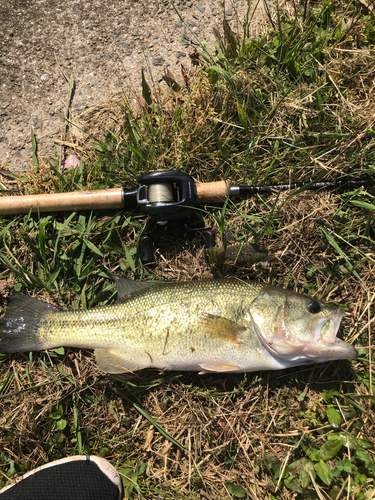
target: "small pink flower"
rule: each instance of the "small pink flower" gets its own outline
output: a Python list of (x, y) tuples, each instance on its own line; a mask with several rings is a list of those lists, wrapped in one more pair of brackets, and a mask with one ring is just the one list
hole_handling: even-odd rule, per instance
[(77, 153), (72, 153), (74, 154), (71, 154), (61, 163), (60, 168), (61, 171), (65, 170), (70, 170), (70, 169), (78, 167), (80, 164), (80, 160), (76, 154)]
[(142, 112), (146, 112), (148, 111), (148, 107), (143, 97), (138, 97), (136, 100), (138, 106), (140, 111)]

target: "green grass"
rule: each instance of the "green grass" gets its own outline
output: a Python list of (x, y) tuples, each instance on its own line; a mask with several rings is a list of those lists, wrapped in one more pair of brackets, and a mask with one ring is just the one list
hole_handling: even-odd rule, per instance
[[(115, 287), (107, 271), (143, 279), (174, 280), (231, 276), (265, 281), (339, 303), (348, 314), (343, 321), (342, 334), (359, 349), (359, 359), (274, 372), (200, 376), (194, 373), (160, 373), (149, 370), (126, 377), (107, 376), (97, 370), (91, 351), (64, 348), (36, 354), (0, 355), (0, 468), (2, 485), (26, 470), (58, 458), (79, 453), (91, 453), (107, 457), (123, 476), (127, 498), (202, 498), (202, 492), (211, 498), (288, 499), (372, 499), (375, 491), (373, 344), (373, 318), (375, 246), (373, 188), (257, 195), (248, 200), (229, 200), (225, 207), (200, 207), (194, 217), (217, 230), (218, 245), (228, 229), (237, 243), (252, 241), (265, 247), (274, 259), (252, 265), (207, 264), (202, 240), (175, 233), (158, 236), (155, 264), (142, 267), (137, 246), (147, 219), (138, 213), (90, 212), (1, 217), (0, 290), (4, 298), (15, 289), (68, 308), (89, 308), (115, 300)], [(141, 88), (136, 106), (128, 96), (118, 94), (85, 114), (86, 139), (79, 146), (85, 150), (78, 169), (60, 173), (58, 157), (51, 165), (37, 158), (36, 144), (29, 179), (3, 178), (2, 189), (27, 193), (43, 193), (122, 186), (133, 187), (139, 174), (160, 169), (181, 170), (204, 182), (225, 178), (236, 184), (272, 184), (292, 181), (374, 176), (375, 164), (375, 18), (359, 1), (342, 3), (325, 2), (290, 15), (280, 9), (266, 35), (255, 40), (247, 36), (248, 25), (237, 35), (226, 23), (217, 35), (217, 50), (199, 49), (185, 74), (167, 73), (168, 88), (154, 89), (149, 73), (139, 74)]]

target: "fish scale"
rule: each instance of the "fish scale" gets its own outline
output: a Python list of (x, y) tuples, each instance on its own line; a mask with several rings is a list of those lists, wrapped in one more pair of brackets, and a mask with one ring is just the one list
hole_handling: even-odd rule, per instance
[(99, 368), (106, 372), (121, 373), (152, 367), (164, 370), (196, 370), (202, 372), (235, 372), (276, 369), (329, 359), (352, 358), (357, 354), (354, 348), (335, 337), (343, 313), (335, 306), (286, 290), (261, 283), (231, 279), (157, 284), (137, 282), (115, 277), (118, 289), (118, 299), (115, 304), (82, 311), (64, 311), (22, 294), (12, 295), (5, 318), (0, 321), (0, 352), (13, 352), (25, 350), (38, 350), (61, 346), (68, 346), (94, 349)]

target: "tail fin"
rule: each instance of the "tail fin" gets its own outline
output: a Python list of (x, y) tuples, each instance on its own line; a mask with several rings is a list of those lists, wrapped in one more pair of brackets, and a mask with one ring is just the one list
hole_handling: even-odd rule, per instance
[(43, 350), (45, 346), (39, 336), (39, 332), (40, 326), (46, 316), (58, 309), (54, 306), (18, 292), (15, 292), (10, 298), (5, 317), (0, 320), (0, 353), (6, 353), (39, 350)]

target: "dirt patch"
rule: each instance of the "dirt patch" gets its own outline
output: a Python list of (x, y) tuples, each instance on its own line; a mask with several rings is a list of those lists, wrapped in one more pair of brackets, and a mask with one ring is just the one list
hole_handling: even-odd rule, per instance
[[(63, 0), (15, 0), (9, 3), (3, 0), (0, 4), (2, 24), (0, 67), (0, 164), (12, 170), (26, 169), (31, 163), (31, 127), (37, 137), (39, 154), (52, 160), (57, 149), (55, 141), (60, 139), (69, 91), (68, 79), (73, 74), (76, 86), (72, 107), (75, 112), (80, 112), (101, 101), (110, 93), (121, 91), (128, 93), (139, 88), (141, 68), (150, 69), (156, 84), (160, 83), (164, 70), (163, 65), (179, 73), (181, 63), (190, 67), (189, 54), (194, 46), (198, 46), (198, 40), (205, 41), (213, 48), (214, 39), (212, 31), (215, 26), (221, 29), (224, 15), (235, 31), (242, 33), (242, 23), (248, 7), (244, 0), (223, 4), (215, 0), (180, 1), (173, 6), (168, 0), (153, 2), (147, 0), (103, 1)], [(267, 17), (263, 1), (250, 6), (250, 28), (256, 36), (267, 24)]]

